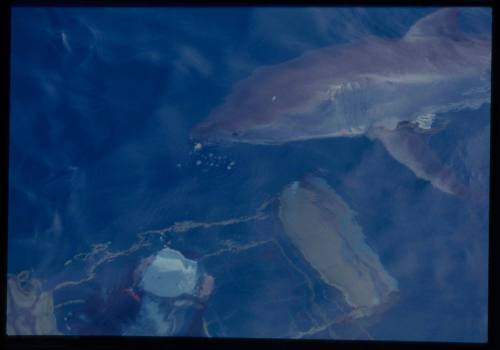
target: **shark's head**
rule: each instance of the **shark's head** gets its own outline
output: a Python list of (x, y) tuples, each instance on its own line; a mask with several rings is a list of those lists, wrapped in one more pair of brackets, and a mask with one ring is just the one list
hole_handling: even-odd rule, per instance
[[(265, 110), (257, 111), (258, 105), (254, 108), (245, 108), (245, 106), (240, 106), (231, 99), (224, 104), (212, 111), (209, 117), (195, 125), (192, 129), (190, 135), (192, 139), (207, 144), (218, 144), (242, 142), (251, 142), (258, 141), (263, 137), (259, 135), (259, 125), (264, 126), (265, 125), (264, 121), (260, 122), (255, 117), (255, 113), (259, 113), (264, 119), (268, 118), (268, 111)], [(268, 129), (261, 127), (260, 130), (265, 131)]]
[(197, 124), (192, 129), (190, 135), (193, 140), (207, 144), (220, 144), (242, 142), (252, 131), (258, 127), (258, 124), (248, 110), (243, 106), (238, 107), (236, 103), (230, 100), (213, 110), (208, 117)]
[(191, 131), (191, 137), (196, 140), (205, 143), (225, 143), (238, 141), (241, 137), (243, 132), (248, 132), (256, 124), (255, 117), (260, 114), (263, 120), (267, 117), (261, 113), (268, 113), (259, 105), (260, 100), (259, 95), (247, 87), (247, 83), (245, 81), (238, 83), (236, 89), (226, 97), (224, 102), (213, 109), (207, 117), (193, 127)]
[[(273, 128), (264, 123), (256, 123), (245, 110), (240, 113), (230, 113), (221, 115), (228, 118), (209, 118), (197, 124), (191, 129), (190, 136), (191, 140), (207, 144), (249, 143), (256, 144), (277, 144), (283, 142), (285, 129), (282, 127)], [(236, 119), (230, 119), (231, 115)], [(244, 116), (248, 116), (246, 120)]]
[(274, 143), (286, 136), (286, 125), (280, 124), (284, 116), (299, 112), (307, 105), (307, 101), (311, 98), (306, 91), (299, 91), (300, 87), (286, 86), (289, 77), (282, 75), (283, 71), (277, 70), (273, 71), (267, 67), (262, 67), (254, 71), (250, 77), (237, 83), (230, 94), (225, 98), (224, 102), (212, 110), (208, 116), (192, 128), (190, 135), (192, 139), (208, 144), (215, 143)]
[(227, 142), (231, 142), (239, 135), (235, 128), (227, 127), (222, 126), (224, 122), (218, 121), (209, 120), (205, 120), (195, 125), (191, 130), (190, 135), (191, 139), (201, 142), (205, 144), (211, 144)]

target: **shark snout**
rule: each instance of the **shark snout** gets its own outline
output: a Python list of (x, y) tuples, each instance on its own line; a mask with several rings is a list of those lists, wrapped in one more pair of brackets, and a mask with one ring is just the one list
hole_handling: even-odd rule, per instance
[(207, 135), (213, 130), (213, 126), (212, 123), (203, 122), (197, 124), (191, 129), (190, 134), (190, 138), (195, 139), (202, 139)]
[(198, 124), (193, 127), (190, 133), (190, 139), (197, 142), (201, 142), (205, 144), (217, 144), (229, 142), (238, 133), (225, 128), (221, 125), (215, 122), (202, 122)]
[(215, 136), (215, 130), (216, 130), (213, 124), (204, 122), (205, 123), (200, 123), (194, 126), (191, 130), (189, 135), (191, 140), (196, 142), (209, 143), (216, 143)]

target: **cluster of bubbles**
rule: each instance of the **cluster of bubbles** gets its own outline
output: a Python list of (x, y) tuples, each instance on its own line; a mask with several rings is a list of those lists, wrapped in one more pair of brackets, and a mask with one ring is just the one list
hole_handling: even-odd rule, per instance
[[(229, 171), (233, 170), (236, 165), (236, 162), (225, 155), (217, 154), (211, 151), (210, 152), (205, 150), (202, 143), (195, 143), (192, 150), (189, 153), (191, 157), (191, 161), (194, 166), (200, 169), (204, 172), (209, 171), (213, 169), (218, 169), (222, 170)], [(182, 168), (184, 165), (181, 163), (176, 163), (177, 168)]]

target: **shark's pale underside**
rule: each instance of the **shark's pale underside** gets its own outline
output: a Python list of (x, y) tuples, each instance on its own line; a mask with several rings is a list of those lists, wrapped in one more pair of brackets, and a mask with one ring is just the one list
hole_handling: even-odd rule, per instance
[(380, 140), (391, 156), (414, 172), (416, 176), (430, 182), (435, 187), (447, 193), (464, 194), (464, 187), (433, 151), (416, 137), (418, 132), (436, 132), (446, 126), (442, 113), (464, 109), (475, 109), (490, 101), (491, 35), (465, 33), (458, 29), (459, 8), (437, 10), (416, 22), (403, 37), (397, 40), (386, 40), (370, 37), (355, 43), (326, 47), (310, 51), (295, 59), (279, 64), (257, 68), (247, 79), (237, 82), (222, 105), (215, 108), (208, 117), (193, 128), (192, 137), (205, 142), (240, 142), (256, 144), (276, 144), (316, 138), (366, 136)]

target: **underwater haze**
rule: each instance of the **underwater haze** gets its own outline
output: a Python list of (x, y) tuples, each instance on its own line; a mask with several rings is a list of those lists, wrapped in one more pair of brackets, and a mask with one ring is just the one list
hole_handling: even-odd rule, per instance
[(203, 8), (16, 7), (12, 8), (9, 167), (7, 333), (11, 335), (86, 335), (159, 336), (472, 342), (487, 342), (491, 51), (491, 8), (372, 7), (368, 8), (219, 7)]

